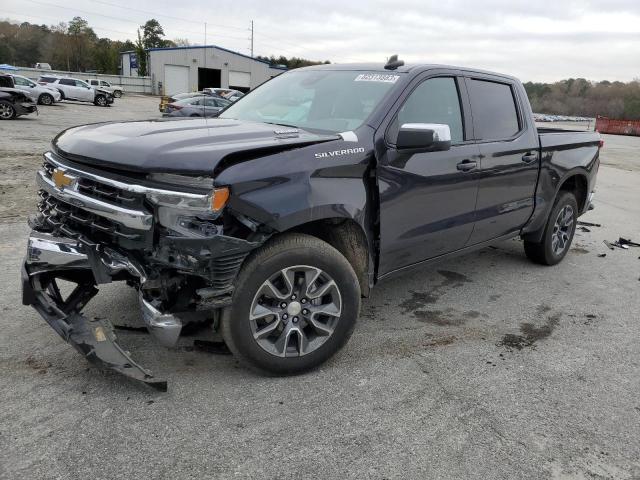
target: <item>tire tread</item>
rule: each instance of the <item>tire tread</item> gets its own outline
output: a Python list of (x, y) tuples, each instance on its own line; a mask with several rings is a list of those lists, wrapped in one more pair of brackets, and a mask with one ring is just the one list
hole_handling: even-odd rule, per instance
[[(269, 259), (284, 252), (294, 250), (307, 249), (315, 255), (324, 256), (339, 263), (339, 268), (344, 268), (352, 278), (353, 284), (357, 290), (357, 305), (356, 312), (359, 313), (360, 301), (360, 289), (356, 274), (351, 265), (341, 253), (329, 244), (313, 236), (297, 233), (288, 233), (274, 238), (252, 253), (243, 266), (236, 280), (236, 289), (234, 293), (234, 302), (237, 291), (242, 288), (259, 266)], [(339, 340), (335, 349), (325, 352), (314, 366), (307, 368), (265, 368), (257, 363), (241, 349), (234, 339), (231, 330), (232, 321), (231, 308), (226, 308), (222, 313), (220, 325), (221, 334), (227, 346), (239, 362), (250, 369), (259, 373), (269, 375), (283, 375), (299, 374), (316, 367), (321, 364), (342, 348), (353, 332), (356, 322), (354, 321), (348, 330)]]

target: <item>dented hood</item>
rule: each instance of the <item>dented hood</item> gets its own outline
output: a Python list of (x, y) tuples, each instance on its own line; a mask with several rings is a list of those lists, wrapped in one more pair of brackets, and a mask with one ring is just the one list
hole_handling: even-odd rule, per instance
[(312, 144), (339, 139), (339, 135), (324, 135), (272, 124), (240, 121), (229, 119), (154, 120), (117, 123), (105, 123), (85, 125), (65, 130), (53, 140), (54, 149), (67, 158), (81, 163), (137, 172), (170, 172), (188, 174), (211, 175), (218, 164), (227, 157), (235, 161), (257, 157)]

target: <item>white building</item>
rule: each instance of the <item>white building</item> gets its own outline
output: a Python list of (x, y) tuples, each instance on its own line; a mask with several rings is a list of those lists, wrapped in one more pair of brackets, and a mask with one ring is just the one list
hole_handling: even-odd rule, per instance
[[(256, 59), (249, 56), (214, 45), (200, 46), (153, 48), (147, 51), (148, 59), (147, 68), (152, 84), (153, 93), (170, 95), (176, 93), (201, 90), (202, 88), (213, 87), (233, 88), (242, 91), (247, 91), (286, 70), (285, 68), (270, 66), (268, 62)], [(138, 60), (134, 51), (121, 52), (121, 74), (127, 76), (137, 76)]]

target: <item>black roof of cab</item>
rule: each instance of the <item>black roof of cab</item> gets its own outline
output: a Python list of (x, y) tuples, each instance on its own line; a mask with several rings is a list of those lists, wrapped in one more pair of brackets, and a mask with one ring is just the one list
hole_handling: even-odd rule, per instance
[(381, 63), (347, 63), (343, 64), (324, 64), (305, 67), (288, 71), (293, 72), (301, 70), (305, 70), (350, 71), (377, 71), (388, 74), (395, 73), (419, 73), (425, 71), (438, 69), (439, 70), (450, 70), (469, 73), (470, 74), (489, 75), (510, 80), (517, 80), (516, 77), (500, 73), (478, 69), (473, 69), (466, 67), (437, 64), (416, 64), (404, 65), (392, 70), (385, 69), (385, 64)]

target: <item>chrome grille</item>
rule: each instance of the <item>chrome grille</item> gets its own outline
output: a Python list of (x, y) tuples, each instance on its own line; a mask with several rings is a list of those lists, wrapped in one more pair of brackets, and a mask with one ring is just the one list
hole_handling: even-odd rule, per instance
[[(46, 153), (42, 169), (38, 173), (38, 182), (41, 187), (39, 209), (42, 215), (42, 220), (48, 227), (68, 236), (75, 237), (83, 235), (92, 240), (102, 240), (114, 242), (126, 248), (138, 248), (143, 244), (151, 244), (153, 220), (151, 212), (144, 206), (145, 197), (143, 193), (128, 190), (128, 186), (121, 181), (113, 183), (110, 179), (86, 172), (78, 168), (69, 166), (66, 161), (51, 153)], [(55, 181), (61, 179), (54, 174), (57, 170), (72, 179), (68, 184), (59, 187)]]
[(143, 195), (127, 192), (108, 185), (102, 184), (93, 180), (85, 178), (80, 178), (78, 181), (78, 191), (86, 195), (91, 196), (106, 201), (115, 203), (119, 205), (134, 206), (141, 206), (144, 199)]
[(42, 219), (46, 226), (67, 236), (73, 238), (84, 235), (93, 240), (107, 239), (119, 244), (125, 241), (139, 242), (146, 240), (145, 232), (126, 229), (117, 223), (87, 212), (70, 204), (63, 202), (44, 192), (40, 192), (41, 200), (38, 206)]

